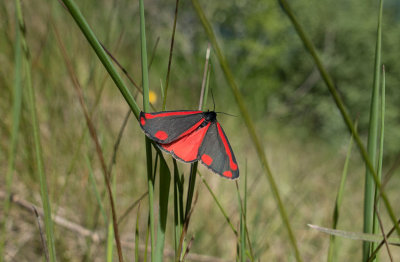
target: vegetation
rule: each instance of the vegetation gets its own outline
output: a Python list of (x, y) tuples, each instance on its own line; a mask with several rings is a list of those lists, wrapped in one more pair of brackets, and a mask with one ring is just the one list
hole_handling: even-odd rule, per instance
[[(197, 1), (43, 1), (39, 2), (14, 0), (0, 2), (0, 57), (2, 64), (0, 72), (0, 235), (0, 261), (180, 261), (397, 261), (400, 257), (399, 249), (380, 240), (392, 229), (388, 242), (398, 243), (400, 236), (398, 190), (400, 181), (397, 177), (400, 149), (400, 112), (397, 106), (400, 96), (397, 86), (400, 81), (400, 48), (398, 41), (400, 30), (400, 3), (394, 0), (376, 1), (343, 0), (333, 1)], [(153, 111), (202, 108), (211, 110), (238, 116), (218, 115), (238, 159), (242, 177), (236, 182), (223, 179), (201, 166), (180, 163), (162, 153), (144, 137), (136, 119), (140, 110)], [(306, 224), (314, 224), (325, 228), (320, 233)], [(366, 178), (370, 187), (363, 188)]]

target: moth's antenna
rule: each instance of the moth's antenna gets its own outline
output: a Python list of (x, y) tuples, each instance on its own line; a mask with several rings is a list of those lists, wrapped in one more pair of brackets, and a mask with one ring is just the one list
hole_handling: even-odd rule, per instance
[(213, 94), (212, 87), (211, 90), (210, 88), (213, 102), (213, 111), (215, 111), (215, 103)]
[(215, 113), (228, 115), (229, 116), (237, 117), (239, 116), (235, 115), (223, 112), (215, 112)]

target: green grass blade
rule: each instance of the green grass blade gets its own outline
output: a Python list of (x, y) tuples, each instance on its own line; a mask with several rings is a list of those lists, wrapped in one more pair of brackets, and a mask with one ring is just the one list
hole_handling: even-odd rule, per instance
[[(143, 106), (144, 112), (150, 112), (149, 99), (149, 82), (148, 75), (147, 54), (146, 37), (145, 24), (144, 5), (143, 0), (139, 0), (140, 20), (140, 27), (141, 49), (141, 63), (142, 75), (143, 97)], [(145, 136), (146, 157), (148, 182), (149, 202), (149, 216), (150, 224), (149, 222), (150, 232), (151, 261), (155, 261), (155, 247), (154, 208), (154, 182), (152, 172), (152, 156), (151, 141)]]
[[(384, 65), (382, 68), (382, 81), (380, 101), (380, 131), (379, 152), (378, 161), (377, 174), (380, 180), (382, 178), (383, 154), (384, 146), (384, 137), (385, 115), (385, 74)], [(376, 213), (374, 217), (373, 233), (376, 234), (380, 232), (380, 228), (379, 221)], [(374, 200), (375, 203), (374, 208), (375, 212), (379, 212), (379, 193), (377, 189), (375, 189)], [(377, 243), (373, 243), (371, 249), (371, 250), (375, 250), (378, 246), (378, 244)]]
[[(15, 163), (16, 149), (17, 145), (21, 114), (22, 94), (22, 57), (21, 36), (21, 32), (19, 26), (15, 31), (15, 41), (14, 45), (15, 57), (13, 96), (12, 122), (11, 137), (9, 150), (8, 155), (8, 166), (6, 176), (6, 196), (4, 202), (3, 213), (3, 217), (0, 223), (0, 261), (2, 261), (5, 256), (4, 252), (7, 233), (6, 225), (8, 218), (10, 206), (10, 200)], [(18, 18), (16, 13), (15, 16), (18, 25)]]
[(140, 204), (139, 202), (138, 208), (136, 221), (135, 234), (135, 261), (140, 261), (139, 258), (139, 235), (140, 237), (139, 231), (139, 227), (140, 209)]
[(175, 260), (179, 259), (179, 247), (180, 237), (182, 233), (184, 219), (183, 214), (183, 179), (181, 179), (176, 161), (173, 162), (174, 168), (174, 211), (175, 233), (174, 237), (175, 243), (174, 242), (175, 253)]
[(34, 89), (32, 85), (30, 53), (25, 37), (25, 27), (20, 0), (16, 0), (16, 7), (18, 19), (19, 30), (21, 30), (21, 38), (24, 54), (24, 59), (23, 59), (26, 78), (28, 100), (28, 104), (32, 125), (33, 136), (35, 151), (35, 157), (37, 172), (39, 177), (41, 197), (44, 213), (45, 230), (46, 236), (47, 246), (49, 253), (49, 258), (51, 262), (56, 261), (56, 254), (54, 240), (53, 222), (52, 222), (50, 202), (48, 193), (46, 176), (44, 170), (44, 166), (41, 142), (40, 139), (40, 132), (36, 106), (35, 95)]
[(107, 249), (106, 257), (106, 261), (108, 262), (112, 262), (113, 260), (113, 246), (114, 236), (113, 225), (111, 221), (108, 224), (107, 230), (107, 234), (106, 251)]
[(73, 0), (62, 0), (63, 2), (70, 12), (71, 15), (79, 27), (100, 60), (110, 75), (116, 85), (119, 89), (121, 93), (137, 118), (139, 117), (140, 110), (128, 88), (126, 86), (120, 75), (119, 75), (107, 54), (104, 50), (91, 29), (86, 20)]
[(238, 233), (237, 231), (233, 225), (229, 217), (216, 196), (207, 182), (201, 174), (202, 173), (198, 172), (202, 181), (215, 201), (221, 212), (225, 218), (228, 224), (231, 228), (236, 237), (237, 235), (238, 237)]
[[(375, 56), (375, 61), (373, 83), (371, 101), (370, 110), (369, 127), (367, 149), (369, 158), (372, 162), (373, 168), (376, 169), (376, 157), (378, 133), (379, 97), (380, 69), (381, 59), (381, 34), (382, 30), (381, 26), (382, 16), (383, 0), (381, 0), (380, 3), (378, 23)], [(374, 211), (375, 189), (374, 181), (368, 168), (366, 168), (364, 199), (364, 233), (376, 233), (380, 231), (378, 227), (373, 230), (374, 224)], [(363, 242), (363, 261), (367, 261), (371, 251), (371, 244), (368, 242)]]
[[(335, 229), (337, 228), (340, 212), (339, 212), (344, 192), (345, 183), (347, 179), (348, 169), (348, 167), (351, 155), (353, 144), (353, 135), (352, 135), (349, 143), (345, 161), (342, 173), (342, 175), (339, 188), (336, 199), (333, 215), (333, 223), (332, 228)], [(338, 261), (337, 260), (337, 243), (336, 239), (334, 235), (331, 235), (330, 240), (328, 254), (328, 262)]]
[(155, 261), (159, 262), (163, 261), (163, 254), (165, 239), (166, 226), (167, 222), (168, 210), (169, 195), (171, 175), (167, 164), (161, 152), (159, 152), (160, 158), (160, 168), (159, 170), (160, 178), (159, 206), (159, 215), (157, 236), (155, 257)]
[(296, 30), (306, 49), (312, 57), (328, 89), (331, 94), (333, 99), (341, 114), (345, 123), (349, 130), (353, 135), (361, 155), (366, 165), (369, 170), (380, 193), (382, 199), (392, 222), (395, 227), (397, 233), (400, 237), (400, 227), (397, 221), (396, 216), (391, 205), (387, 196), (381, 185), (381, 183), (374, 168), (366, 150), (360, 138), (344, 105), (344, 104), (337, 91), (330, 76), (323, 65), (319, 57), (313, 44), (308, 37), (302, 27), (298, 22), (286, 0), (279, 0), (281, 6), (288, 16)]
[(265, 173), (278, 206), (279, 211), (283, 222), (288, 232), (289, 238), (295, 254), (297, 261), (302, 261), (295, 237), (292, 229), (276, 183), (271, 171), (263, 149), (263, 147), (256, 133), (254, 126), (239, 90), (235, 82), (234, 78), (226, 60), (221, 51), (217, 42), (212, 28), (197, 0), (191, 0), (199, 17), (216, 53), (218, 60), (237, 103), (239, 107), (240, 111), (249, 133), (257, 152), (260, 161)]
[(245, 214), (244, 213), (245, 211), (242, 205), (242, 201), (240, 195), (239, 188), (237, 182), (235, 181), (236, 182), (236, 186), (238, 199), (240, 217), (239, 228), (239, 261), (244, 262), (246, 261), (246, 240), (245, 236), (246, 236), (244, 221)]
[(97, 203), (104, 220), (105, 224), (108, 224), (108, 219), (105, 211), (103, 206), (102, 199), (98, 190), (94, 176), (93, 169), (89, 158), (87, 154), (86, 156), (86, 160), (89, 171), (89, 181), (92, 186), (96, 199)]

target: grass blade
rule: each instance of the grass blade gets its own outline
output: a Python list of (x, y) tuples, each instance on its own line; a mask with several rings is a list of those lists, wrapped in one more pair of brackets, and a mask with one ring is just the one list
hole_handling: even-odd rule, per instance
[(140, 201), (139, 203), (137, 213), (136, 223), (135, 232), (135, 261), (140, 261), (139, 258), (139, 235), (139, 227), (140, 209)]
[(168, 210), (169, 195), (171, 175), (167, 164), (160, 151), (160, 162), (159, 177), (160, 181), (159, 203), (159, 216), (157, 236), (155, 257), (155, 261), (159, 262), (163, 261), (163, 254), (165, 239), (166, 226), (167, 222)]
[(166, 107), (166, 101), (169, 84), (169, 80), (171, 67), (173, 51), (175, 34), (177, 18), (178, 14), (179, 0), (176, 0), (175, 12), (174, 19), (173, 29), (171, 39), (170, 50), (168, 64), (166, 80), (165, 88), (163, 94), (163, 102), (162, 107), (164, 111)]
[(46, 234), (47, 246), (49, 254), (49, 258), (51, 262), (56, 261), (56, 254), (54, 240), (53, 224), (51, 214), (51, 210), (48, 192), (46, 174), (45, 176), (42, 149), (40, 138), (40, 134), (39, 123), (37, 113), (34, 88), (32, 86), (31, 69), (30, 53), (25, 37), (25, 27), (20, 0), (16, 0), (16, 8), (18, 19), (18, 25), (21, 32), (21, 41), (24, 53), (24, 59), (23, 59), (26, 78), (29, 111), (32, 123), (34, 145), (35, 149), (35, 158), (37, 170), (37, 173), (39, 177), (41, 197), (44, 213), (45, 230)]
[[(333, 223), (332, 228), (336, 230), (339, 219), (340, 212), (339, 212), (344, 192), (345, 183), (347, 179), (348, 169), (353, 143), (353, 135), (352, 135), (349, 143), (345, 161), (342, 173), (342, 175), (339, 188), (336, 199), (333, 215)], [(331, 235), (330, 240), (328, 254), (328, 262), (338, 261), (337, 260), (337, 243), (336, 239), (334, 235)], [(355, 127), (357, 127), (357, 124), (355, 124)]]
[(183, 182), (183, 177), (184, 176), (180, 177), (179, 172), (176, 161), (173, 161), (174, 169), (174, 211), (175, 233), (175, 237), (174, 235), (175, 241), (174, 245), (175, 251), (175, 261), (179, 260), (180, 256), (179, 251), (179, 247), (180, 237), (182, 233), (184, 219), (183, 214), (183, 186), (184, 180)]
[[(147, 58), (146, 35), (145, 26), (144, 5), (143, 0), (139, 0), (140, 18), (140, 27), (141, 49), (141, 63), (142, 75), (143, 97), (143, 106), (144, 112), (150, 112), (149, 99), (149, 86), (148, 73)], [(150, 237), (151, 257), (151, 261), (155, 261), (155, 249), (154, 214), (154, 181), (152, 173), (152, 155), (151, 142), (147, 136), (145, 136), (146, 159), (147, 165), (148, 186), (149, 200), (149, 217)]]
[[(369, 158), (372, 162), (373, 168), (376, 169), (376, 157), (378, 133), (379, 103), (379, 91), (380, 75), (381, 53), (381, 38), (382, 30), (381, 26), (382, 16), (383, 0), (380, 0), (379, 16), (378, 21), (377, 36), (375, 54), (375, 61), (373, 83), (371, 100), (370, 111), (369, 126), (367, 148)], [(374, 226), (378, 222), (374, 222), (375, 218), (374, 214), (375, 186), (373, 178), (368, 168), (366, 168), (365, 182), (364, 201), (364, 233), (378, 233), (380, 228)], [(371, 251), (371, 245), (367, 242), (363, 242), (363, 261), (367, 261)]]
[(234, 78), (225, 58), (222, 53), (217, 42), (212, 28), (197, 0), (192, 0), (193, 5), (212, 44), (227, 81), (239, 107), (240, 111), (258, 155), (260, 161), (265, 173), (278, 206), (279, 211), (283, 222), (288, 232), (289, 238), (295, 254), (297, 261), (302, 261), (295, 237), (292, 229), (276, 183), (271, 171), (262, 146), (255, 130), (254, 126), (239, 90), (235, 82)]
[[(379, 153), (378, 159), (377, 176), (378, 174), (379, 179), (382, 179), (382, 173), (384, 142), (384, 137), (385, 115), (385, 70), (383, 65), (382, 67), (382, 80), (380, 106), (380, 126), (381, 126), (380, 130)], [(374, 208), (375, 212), (373, 230), (374, 234), (377, 234), (379, 231), (381, 226), (380, 226), (378, 214), (379, 210), (379, 196), (378, 191), (375, 187), (374, 200)], [(375, 250), (378, 246), (378, 244), (377, 243), (373, 243), (371, 249), (371, 250)], [(371, 255), (368, 256), (371, 257)]]
[[(366, 233), (359, 233), (340, 230), (321, 227), (320, 226), (308, 224), (308, 226), (321, 232), (346, 238), (349, 239), (365, 241), (372, 242), (381, 242), (383, 238), (381, 235), (378, 235)], [(392, 237), (388, 239), (388, 243), (392, 245), (400, 245), (400, 238)]]
[(211, 188), (208, 184), (204, 178), (201, 174), (202, 173), (198, 172), (202, 181), (207, 188), (210, 193), (215, 201), (220, 210), (225, 218), (228, 224), (231, 228), (236, 237), (237, 235), (238, 237), (238, 233), (237, 231), (231, 222), (229, 217), (214, 193)]
[[(12, 121), (12, 127), (9, 151), (8, 154), (8, 166), (6, 176), (6, 196), (4, 202), (3, 212), (4, 212), (2, 220), (0, 222), (0, 262), (5, 256), (4, 252), (7, 233), (7, 229), (6, 225), (7, 223), (10, 206), (11, 189), (12, 187), (13, 175), (15, 167), (15, 163), (16, 149), (17, 145), (21, 114), (22, 96), (22, 77), (23, 79), (22, 70), (22, 58), (21, 35), (20, 27), (17, 27), (15, 31), (15, 41), (14, 45), (15, 55), (15, 68), (14, 75), (13, 98)], [(16, 12), (15, 17), (18, 25), (18, 18)]]

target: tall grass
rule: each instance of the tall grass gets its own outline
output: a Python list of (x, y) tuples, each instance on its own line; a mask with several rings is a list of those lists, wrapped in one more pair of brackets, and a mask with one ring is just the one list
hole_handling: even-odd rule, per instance
[[(174, 159), (170, 170), (167, 160), (155, 144), (145, 137), (145, 144), (139, 143), (143, 159), (145, 153), (147, 167), (148, 213), (139, 209), (144, 207), (140, 203), (135, 215), (136, 221), (129, 221), (131, 231), (119, 236), (118, 229), (121, 223), (146, 194), (123, 213), (118, 209), (124, 204), (117, 187), (119, 177), (110, 175), (114, 159), (107, 167), (102, 155), (107, 153), (106, 148), (101, 148), (103, 136), (100, 128), (98, 136), (94, 127), (96, 119), (92, 112), (88, 113), (83, 97), (89, 96), (90, 90), (81, 90), (79, 96), (92, 137), (88, 142), (95, 142), (101, 164), (112, 212), (109, 218), (96, 176), (98, 169), (91, 160), (89, 151), (84, 154), (85, 169), (95, 208), (89, 207), (87, 213), (96, 216), (93, 220), (104, 222), (100, 231), (106, 234), (99, 245), (86, 238), (87, 248), (84, 258), (89, 262), (92, 258), (91, 249), (96, 247), (104, 251), (104, 260), (113, 261), (117, 253), (121, 262), (125, 259), (140, 261), (161, 261), (165, 260), (184, 261), (203, 244), (195, 245), (198, 238), (211, 238), (212, 245), (228, 249), (233, 248), (213, 238), (217, 235), (224, 237), (226, 230), (236, 245), (236, 250), (228, 250), (223, 256), (236, 256), (236, 261), (262, 261), (271, 257), (260, 257), (267, 250), (275, 251), (273, 234), (280, 234), (281, 227), (287, 231), (293, 254), (284, 256), (293, 260), (302, 261), (301, 253), (311, 253), (298, 247), (307, 245), (306, 240), (299, 240), (297, 212), (287, 213), (291, 208), (293, 198), (297, 198), (294, 206), (303, 201), (299, 195), (291, 196), (285, 188), (285, 199), (281, 194), (265, 153), (260, 134), (256, 133), (254, 125), (229, 65), (219, 45), (211, 24), (197, 0), (191, 0), (209, 39), (226, 80), (240, 111), (261, 165), (261, 173), (265, 174), (280, 215), (279, 225), (274, 225), (274, 213), (273, 209), (266, 222), (263, 215), (268, 205), (273, 205), (263, 196), (254, 197), (255, 188), (266, 186), (265, 181), (256, 179), (258, 167), (248, 173), (247, 166), (242, 170), (241, 179), (236, 184), (237, 200), (232, 189), (227, 197), (222, 198), (219, 186), (223, 187), (232, 182), (209, 179), (201, 175), (196, 162), (187, 173), (179, 171), (178, 164)], [(366, 178), (373, 187), (366, 194), (365, 198), (373, 196), (371, 215), (375, 217), (372, 241), (381, 239), (380, 234), (386, 234), (374, 213), (374, 205), (378, 207), (381, 197), (396, 229), (399, 230), (393, 209), (380, 183), (382, 173), (385, 103), (385, 84), (383, 79), (381, 96), (379, 96), (379, 82), (382, 6), (384, 1), (380, 1), (380, 10), (377, 39), (373, 98), (371, 106), (371, 121), (374, 130), (380, 130), (379, 157), (367, 153), (352, 121), (328, 73), (324, 67), (312, 43), (299, 23), (285, 0), (280, 0), (283, 9), (288, 15), (305, 47), (310, 53), (360, 151), (367, 170)], [(45, 213), (45, 229), (50, 261), (56, 261), (52, 220), (40, 136), (39, 124), (32, 81), (29, 51), (23, 33), (24, 24), (19, 0), (16, 0), (19, 25), (15, 42), (15, 69), (13, 113), (6, 183), (7, 194), (11, 195), (12, 175), (14, 171), (19, 118), (21, 113), (22, 80), (23, 76), (28, 88), (30, 117), (32, 121), (37, 171), (39, 176), (42, 201)], [(100, 42), (73, 0), (62, 1), (124, 98), (126, 103), (137, 119), (140, 111), (136, 100), (113, 64), (112, 60), (127, 74), (116, 58)], [(144, 0), (139, 0), (140, 33), (142, 86), (134, 84), (143, 96), (143, 111), (157, 110), (157, 103), (152, 107), (149, 100), (150, 87), (146, 32)], [(161, 87), (162, 99), (161, 110), (165, 110), (166, 101), (172, 100), (169, 81), (172, 68), (174, 40), (177, 28), (179, 0), (176, 0), (165, 87)], [(349, 199), (344, 193), (344, 184), (351, 176), (347, 176), (353, 139), (349, 144), (336, 201), (332, 227), (337, 229), (339, 220), (343, 218), (343, 213), (339, 211), (344, 199)], [(210, 46), (207, 50), (200, 95), (199, 109), (203, 110), (207, 103), (212, 67), (211, 69)], [(212, 210), (219, 210), (206, 222), (203, 210), (195, 212), (200, 204), (195, 202), (198, 198), (213, 203)], [(343, 247), (336, 244), (337, 238), (332, 236), (328, 253), (328, 261), (338, 261), (334, 254), (342, 251)], [(369, 245), (362, 261), (373, 260), (381, 245)], [(70, 78), (75, 82), (79, 73), (71, 72), (75, 64), (67, 61), (67, 56), (63, 53), (66, 66), (70, 71)], [(9, 221), (10, 198), (6, 198), (4, 204), (4, 222)], [(78, 148), (67, 171), (68, 177), (81, 154)], [(88, 138), (85, 130), (75, 142), (79, 148)], [(0, 257), (4, 257), (5, 238), (0, 237)], [(145, 178), (144, 171), (133, 174), (129, 179)], [(128, 141), (134, 148), (137, 139), (142, 142), (142, 135)], [(204, 261), (217, 261), (221, 258), (203, 256)], [(67, 190), (73, 179), (68, 179), (61, 191)], [(96, 106), (104, 86), (97, 92)], [(173, 173), (173, 193), (170, 192), (172, 171)], [(190, 221), (204, 220), (203, 226)], [(127, 245), (126, 236), (135, 238)], [(167, 221), (172, 212), (174, 217), (174, 222)], [(134, 191), (139, 191), (141, 185), (134, 185)], [(5, 223), (2, 223), (1, 233), (5, 232)], [(373, 143), (379, 138), (370, 136)], [(57, 207), (63, 201), (57, 198)], [(204, 253), (212, 252), (208, 246)], [(248, 185), (248, 177), (254, 182)], [(378, 169), (374, 166), (378, 158)], [(123, 214), (118, 221), (117, 214)], [(376, 143), (370, 147), (378, 148)], [(135, 253), (129, 257), (130, 250)], [(173, 194), (173, 211), (171, 204)]]
[(54, 236), (52, 216), (48, 191), (47, 181), (45, 172), (42, 148), (40, 134), (39, 122), (37, 113), (35, 92), (32, 81), (31, 70), (31, 56), (25, 34), (25, 24), (20, 0), (16, 0), (16, 12), (18, 20), (18, 30), (20, 30), (21, 43), (24, 55), (23, 58), (23, 67), (25, 75), (26, 90), (26, 94), (28, 97), (28, 105), (30, 113), (30, 117), (32, 122), (32, 133), (34, 142), (36, 171), (39, 178), (41, 199), (44, 211), (45, 233), (49, 261), (53, 262), (56, 261), (56, 252), (54, 240)]

